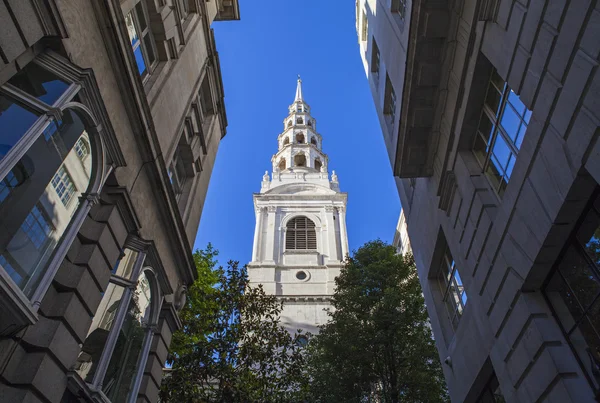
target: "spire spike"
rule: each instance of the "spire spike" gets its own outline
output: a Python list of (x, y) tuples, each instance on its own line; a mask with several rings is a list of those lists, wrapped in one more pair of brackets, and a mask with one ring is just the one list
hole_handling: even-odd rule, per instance
[(298, 101), (302, 101), (303, 103), (302, 85), (302, 81), (299, 74), (298, 73), (297, 86), (295, 97), (295, 102)]

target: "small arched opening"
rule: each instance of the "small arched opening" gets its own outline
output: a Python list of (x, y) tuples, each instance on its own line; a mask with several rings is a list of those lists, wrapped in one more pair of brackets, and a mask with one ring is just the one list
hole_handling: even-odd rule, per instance
[(286, 169), (286, 162), (285, 158), (282, 158), (279, 163), (278, 167), (280, 171), (282, 171)]
[(291, 127), (292, 125), (292, 120), (290, 120), (289, 122), (288, 120), (287, 127)]
[(322, 164), (322, 163), (319, 158), (316, 158), (314, 162), (314, 168), (319, 171), (321, 170)]
[(305, 137), (303, 133), (300, 133), (296, 134), (296, 143), (300, 144), (304, 144), (305, 142)]
[(314, 136), (312, 136), (310, 141), (311, 143), (312, 144), (316, 146), (317, 145), (317, 141)]
[(283, 140), (282, 145), (284, 146), (288, 144), (289, 144), (289, 138), (287, 137)]
[(297, 167), (306, 167), (306, 158), (304, 154), (299, 154), (294, 157), (294, 165)]
[(296, 120), (296, 123), (301, 125), (304, 124), (303, 118), (302, 117), (298, 117)]
[(308, 125), (310, 127), (314, 126), (313, 125), (311, 120), (308, 120), (307, 126)]

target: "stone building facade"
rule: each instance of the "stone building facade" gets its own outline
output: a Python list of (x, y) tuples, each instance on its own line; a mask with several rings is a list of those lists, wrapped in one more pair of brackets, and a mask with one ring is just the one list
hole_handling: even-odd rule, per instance
[(432, 326), (452, 402), (532, 402), (592, 402), (600, 399), (600, 141), (600, 76), (598, 69), (600, 50), (600, 4), (589, 1), (549, 0), (467, 0), (445, 1), (419, 0), (358, 0), (356, 6), (360, 50), (389, 153)]
[(278, 150), (272, 158), (272, 173), (265, 172), (259, 193), (254, 194), (254, 203), (256, 218), (252, 261), (248, 265), (249, 280), (252, 285), (262, 284), (266, 293), (277, 296), (284, 303), (280, 321), (293, 334), (300, 328), (303, 332), (318, 333), (318, 326), (327, 323), (328, 316), (324, 309), (331, 307), (330, 299), (334, 292), (335, 278), (339, 274), (348, 249), (345, 213), (347, 194), (340, 191), (338, 178), (334, 171), (329, 175), (329, 160), (323, 149), (323, 138), (317, 130), (317, 123), (311, 114), (310, 106), (304, 100), (301, 81), (299, 77), (294, 101), (288, 108), (289, 113), (283, 122), (283, 130), (277, 138)]
[(237, 0), (11, 0), (0, 3), (0, 402), (156, 402), (172, 333), (180, 326), (177, 312), (181, 307), (187, 287), (197, 276), (191, 252), (218, 147), (227, 125), (219, 60), (211, 25), (213, 21), (240, 19)]

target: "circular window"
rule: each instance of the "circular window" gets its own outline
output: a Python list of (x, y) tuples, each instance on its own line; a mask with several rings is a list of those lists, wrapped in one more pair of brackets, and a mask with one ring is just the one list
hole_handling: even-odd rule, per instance
[(303, 271), (298, 271), (296, 274), (296, 278), (300, 280), (305, 280), (307, 277), (307, 273)]

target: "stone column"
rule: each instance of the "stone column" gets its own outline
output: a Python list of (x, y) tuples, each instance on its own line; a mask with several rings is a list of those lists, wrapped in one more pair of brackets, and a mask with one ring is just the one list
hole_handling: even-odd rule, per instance
[(264, 207), (255, 207), (256, 217), (256, 222), (254, 236), (253, 250), (252, 261), (255, 262), (260, 260), (260, 256), (259, 245), (260, 245), (259, 238), (261, 234), (261, 230), (262, 224)]
[(337, 261), (337, 248), (335, 236), (335, 230), (334, 219), (333, 215), (334, 207), (332, 206), (325, 206), (326, 224), (327, 237), (329, 249), (328, 261)]
[(268, 206), (267, 209), (268, 213), (267, 220), (267, 227), (266, 246), (265, 251), (264, 262), (267, 263), (274, 264), (275, 240), (275, 234), (276, 230), (275, 226), (275, 222), (277, 207), (275, 206)]
[(348, 243), (346, 227), (345, 212), (345, 207), (343, 206), (337, 207), (338, 211), (340, 230), (341, 243), (342, 253), (342, 261), (345, 260), (346, 256), (348, 253)]

